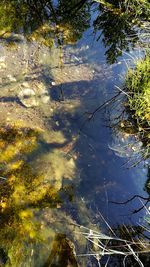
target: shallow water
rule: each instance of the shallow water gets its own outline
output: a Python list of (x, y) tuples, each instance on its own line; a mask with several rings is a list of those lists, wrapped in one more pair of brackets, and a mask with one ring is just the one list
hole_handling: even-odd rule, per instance
[[(140, 56), (138, 49), (132, 49), (128, 55), (124, 53), (111, 65), (106, 58), (106, 52), (108, 48), (102, 40), (96, 41), (99, 32), (93, 33), (93, 21), (97, 16), (97, 11), (82, 10), (87, 17), (82, 14), (80, 9), (78, 17), (80, 21), (69, 24), (64, 15), (64, 22), (55, 33), (53, 21), (51, 25), (51, 30), (48, 36), (51, 42), (48, 48), (47, 35), (40, 37), (41, 24), (31, 30), (32, 35), (25, 35), (20, 25), (20, 31), (11, 28), (11, 33), (4, 35), (0, 42), (0, 117), (1, 121), (0, 144), (1, 155), (0, 160), (1, 172), (0, 177), (1, 197), (0, 265), (5, 266), (79, 266), (99, 266), (94, 257), (75, 256), (91, 252), (96, 253), (97, 248), (91, 246), (80, 232), (80, 225), (97, 232), (109, 233), (109, 226), (113, 229), (123, 225), (135, 227), (144, 223), (146, 210), (142, 209), (136, 212), (142, 205), (140, 197), (136, 198), (126, 204), (116, 204), (111, 202), (124, 202), (136, 195), (148, 197), (145, 186), (148, 176), (147, 165), (141, 164), (131, 168), (127, 162), (133, 151), (128, 145), (131, 141), (130, 136), (126, 136), (117, 128), (112, 128), (111, 124), (122, 108), (120, 99), (116, 98), (112, 105), (105, 104), (103, 108), (92, 113), (118, 93), (115, 85), (120, 86), (123, 82), (127, 68), (125, 60), (132, 64), (131, 56)], [(115, 257), (115, 266), (122, 266)], [(59, 24), (56, 11), (55, 24)], [(29, 7), (29, 13), (32, 19), (32, 11)], [(113, 107), (116, 102), (117, 108)], [(77, 34), (81, 29), (81, 34)]]

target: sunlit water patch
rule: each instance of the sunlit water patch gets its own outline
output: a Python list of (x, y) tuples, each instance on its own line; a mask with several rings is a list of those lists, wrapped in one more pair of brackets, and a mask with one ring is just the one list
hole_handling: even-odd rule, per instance
[[(64, 13), (72, 7), (70, 3), (56, 8), (58, 3), (52, 8), (49, 4), (44, 8), (39, 4), (36, 8), (32, 3), (30, 8), (25, 2), (25, 6), (21, 4), (20, 8), (24, 16), (18, 16), (19, 23), (17, 28), (15, 6), (9, 6), (13, 20), (6, 23), (6, 30), (1, 33), (0, 49), (1, 53), (0, 60), (0, 118), (1, 122), (0, 139), (0, 209), (1, 215), (0, 224), (1, 228), (0, 235), (1, 242), (0, 251), (0, 264), (7, 266), (65, 266), (98, 266), (98, 256), (95, 260), (95, 256), (100, 252), (94, 236), (93, 246), (90, 238), (93, 238), (93, 233), (106, 232), (110, 234), (108, 225), (117, 229), (116, 233), (121, 236), (124, 225), (134, 227), (144, 222), (146, 212), (139, 196), (128, 203), (124, 202), (137, 195), (147, 197), (144, 187), (149, 193), (149, 184), (144, 185), (147, 179), (147, 168), (134, 167), (136, 168), (126, 169), (126, 157), (138, 153), (141, 148), (139, 139), (135, 146), (135, 136), (117, 130), (113, 132), (110, 126), (110, 99), (116, 95), (115, 85), (120, 83), (120, 77), (126, 70), (126, 65), (120, 51), (112, 45), (108, 51), (106, 47), (108, 43), (112, 44), (111, 36), (106, 36), (116, 13), (109, 11), (102, 13), (104, 20), (103, 42), (96, 42), (101, 29), (99, 21), (95, 22), (95, 31), (98, 26), (98, 31), (93, 36), (93, 27), (90, 27), (90, 16), (88, 3), (81, 10), (76, 7), (79, 12), (77, 21), (75, 15), (69, 22)], [(127, 48), (126, 34), (120, 36), (121, 28), (115, 40), (120, 40), (121, 36), (125, 43), (119, 49)], [(92, 21), (96, 19), (100, 9), (96, 9)], [(105, 14), (111, 12), (110, 21), (107, 22)], [(87, 257), (88, 253), (94, 254), (94, 257)], [(120, 55), (118, 63), (115, 59)], [(53, 15), (49, 22), (51, 11)], [(109, 60), (115, 64), (109, 65)], [(87, 235), (87, 240), (82, 236)]]

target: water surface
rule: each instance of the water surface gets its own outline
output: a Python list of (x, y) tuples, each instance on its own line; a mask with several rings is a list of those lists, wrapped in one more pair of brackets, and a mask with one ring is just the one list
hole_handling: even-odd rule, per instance
[[(118, 93), (116, 86), (122, 85), (127, 68), (126, 61), (133, 65), (132, 56), (142, 56), (138, 49), (133, 49), (130, 42), (121, 47), (122, 53), (117, 52), (117, 34), (115, 50), (112, 43), (112, 50), (108, 52), (110, 36), (107, 40), (107, 28), (110, 23), (105, 20), (105, 28), (95, 31), (93, 24), (99, 16), (99, 10), (95, 4), (91, 7), (87, 4), (77, 10), (77, 16), (73, 13), (74, 18), (68, 20), (65, 11), (71, 7), (72, 0), (68, 7), (66, 3), (51, 5), (43, 7), (44, 2), (38, 1), (39, 5), (27, 5), (21, 6), (23, 14), (22, 18), (16, 17), (17, 11), (14, 4), (9, 6), (6, 2), (6, 13), (11, 12), (11, 18), (9, 22), (5, 16), (5, 24), (1, 23), (0, 58), (0, 117), (1, 121), (0, 140), (1, 154), (0, 158), (1, 216), (0, 222), (1, 226), (0, 265), (5, 266), (79, 266), (98, 266), (98, 262), (92, 257), (83, 257), (78, 255), (95, 252), (96, 248), (90, 246), (80, 232), (79, 224), (93, 230), (110, 234), (108, 224), (113, 229), (126, 225), (134, 228), (144, 223), (145, 209), (139, 209), (142, 205), (140, 198), (136, 198), (126, 204), (116, 204), (111, 202), (124, 202), (136, 195), (148, 197), (145, 186), (148, 176), (147, 166), (143, 164), (132, 167), (128, 163), (128, 157), (133, 155), (134, 149), (130, 149), (129, 142), (136, 142), (122, 132), (119, 127), (112, 127), (113, 120), (118, 116), (122, 106), (123, 98), (114, 98), (113, 105), (105, 104)], [(124, 266), (116, 259), (112, 266)], [(130, 53), (126, 54), (125, 49), (128, 44), (131, 49)], [(103, 108), (97, 108), (104, 104)]]

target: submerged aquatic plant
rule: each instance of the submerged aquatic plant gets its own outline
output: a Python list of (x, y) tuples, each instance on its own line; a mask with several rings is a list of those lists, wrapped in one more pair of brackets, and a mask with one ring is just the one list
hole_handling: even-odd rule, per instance
[[(1, 218), (0, 223), (0, 263), (3, 262), (6, 267), (12, 266), (19, 267), (24, 265), (29, 266), (47, 266), (58, 265), (64, 267), (68, 267), (68, 263), (72, 266), (78, 266), (78, 262), (76, 258), (75, 248), (80, 249), (81, 253), (86, 250), (86, 240), (82, 240), (79, 235), (75, 231), (75, 222), (72, 215), (66, 213), (65, 208), (66, 202), (72, 202), (75, 184), (71, 181), (76, 177), (75, 163), (72, 157), (62, 149), (66, 141), (64, 136), (58, 131), (53, 131), (43, 134), (43, 129), (38, 129), (16, 124), (6, 123), (1, 125), (0, 134), (0, 213)], [(83, 203), (79, 203), (79, 201), (75, 200), (76, 212), (82, 214), (78, 220), (83, 223), (86, 221), (89, 226), (89, 211)], [(81, 266), (87, 266), (82, 261)]]
[[(51, 214), (51, 219), (54, 215), (54, 221), (56, 217), (51, 209), (57, 208), (62, 202), (59, 195), (59, 191), (61, 190), (63, 177), (70, 178), (74, 173), (74, 165), (70, 165), (67, 159), (63, 158), (61, 151), (54, 156), (54, 151), (50, 152), (50, 156), (47, 169), (47, 173), (41, 171), (32, 164), (31, 158), (34, 158), (33, 153), (38, 153), (38, 149), (40, 149), (40, 141), (42, 138), (42, 131), (25, 127), (20, 127), (6, 124), (8, 125), (1, 125), (0, 136), (0, 170), (2, 179), (0, 179), (0, 213), (1, 217), (0, 226), (0, 232), (1, 246), (8, 255), (10, 261), (13, 266), (20, 266), (20, 262), (26, 260), (26, 256), (22, 256), (29, 253), (29, 252), (25, 244), (27, 242), (31, 243), (34, 248), (37, 241), (41, 247), (45, 235), (43, 232), (47, 231), (47, 238), (54, 238), (55, 232), (50, 226), (48, 231), (45, 226), (41, 227), (41, 221), (36, 218), (39, 210), (45, 209), (45, 207), (49, 208), (49, 214)], [(61, 160), (67, 169), (67, 175), (64, 169), (55, 162)], [(13, 252), (16, 248), (16, 255), (21, 255), (20, 259), (14, 259)], [(9, 264), (5, 266), (10, 266)]]

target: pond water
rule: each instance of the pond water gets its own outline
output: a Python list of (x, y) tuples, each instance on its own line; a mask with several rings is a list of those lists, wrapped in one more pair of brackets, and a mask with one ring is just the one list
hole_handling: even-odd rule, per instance
[[(51, 266), (55, 267), (84, 266), (100, 266), (95, 256), (88, 256), (88, 254), (98, 254), (99, 247), (89, 242), (82, 233), (102, 233), (112, 235), (110, 228), (124, 238), (120, 227), (133, 229), (136, 237), (136, 229), (145, 223), (146, 208), (140, 209), (145, 201), (137, 197), (125, 204), (118, 204), (127, 201), (135, 196), (148, 197), (146, 189), (146, 182), (148, 178), (148, 168), (146, 164), (132, 166), (137, 155), (137, 149), (141, 148), (141, 143), (135, 136), (123, 132), (118, 126), (122, 121), (115, 123), (123, 107), (124, 99), (119, 93), (118, 87), (123, 83), (127, 68), (127, 64), (134, 64), (134, 58), (143, 56), (138, 47), (133, 48), (129, 40), (126, 44), (126, 36), (119, 37), (117, 32), (115, 42), (113, 30), (109, 27), (112, 21), (107, 21), (102, 18), (99, 29), (96, 23), (100, 12), (98, 5), (94, 4), (77, 5), (78, 1), (54, 1), (54, 3), (39, 1), (37, 6), (29, 1), (21, 2), (19, 11), (12, 0), (12, 4), (7, 2), (3, 7), (0, 3), (0, 11), (3, 15), (0, 24), (0, 118), (1, 122), (0, 137), (0, 225), (0, 266)], [(110, 259), (108, 266), (125, 266), (118, 256), (112, 262)], [(68, 10), (76, 10), (69, 18)], [(10, 20), (6, 19), (9, 11), (11, 15)], [(104, 258), (103, 266), (109, 260)], [(126, 266), (140, 266), (130, 263)], [(130, 52), (125, 52), (128, 44)], [(121, 39), (124, 45), (118, 46)], [(22, 12), (20, 17), (17, 12)], [(110, 30), (110, 36), (106, 35)], [(108, 51), (112, 44), (112, 50)]]

